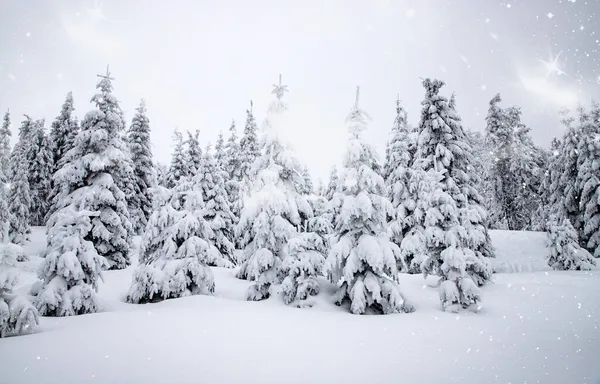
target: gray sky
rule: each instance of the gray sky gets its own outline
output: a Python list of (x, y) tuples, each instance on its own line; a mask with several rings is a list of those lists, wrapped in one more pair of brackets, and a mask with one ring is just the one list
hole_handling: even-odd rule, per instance
[(292, 143), (300, 160), (308, 165), (315, 177), (325, 177), (333, 163), (339, 162), (346, 144), (345, 117), (353, 103), (356, 84), (361, 86), (361, 105), (372, 117), (369, 136), (382, 152), (395, 114), (395, 101), (398, 93), (409, 114), (409, 122), (417, 124), (424, 92), (419, 77), (437, 77), (447, 82), (444, 93), (457, 92), (457, 107), (466, 127), (482, 131), (489, 98), (501, 91), (505, 105), (522, 105), (524, 118), (537, 142), (546, 147), (553, 136), (562, 134), (557, 112), (561, 106), (575, 108), (580, 101), (587, 106), (592, 98), (600, 99), (600, 0), (447, 0), (368, 0), (192, 0), (188, 1), (70, 0), (0, 0), (0, 111), (11, 110), (14, 130), (18, 127), (24, 112), (36, 118), (46, 118), (47, 127), (58, 113), (67, 92), (73, 90), (79, 119), (93, 106), (89, 103), (100, 73), (110, 64), (115, 90), (129, 123), (140, 98), (146, 98), (156, 158), (163, 163), (169, 163), (173, 128), (200, 130), (203, 143), (214, 142), (219, 131), (226, 132), (234, 117), (240, 134), (250, 99), (254, 100), (254, 110), (260, 122), (266, 111), (272, 86), (281, 72), (290, 92), (284, 96), (289, 106), (285, 135)]

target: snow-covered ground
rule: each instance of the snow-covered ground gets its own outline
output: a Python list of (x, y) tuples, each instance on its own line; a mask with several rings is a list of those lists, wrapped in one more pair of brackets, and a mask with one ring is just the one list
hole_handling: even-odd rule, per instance
[[(499, 231), (491, 234), (497, 253), (495, 283), (483, 288), (484, 306), (480, 313), (449, 314), (441, 311), (433, 277), (426, 281), (420, 276), (403, 275), (401, 282), (405, 294), (416, 306), (416, 313), (380, 316), (357, 316), (330, 303), (333, 287), (327, 284), (312, 308), (299, 309), (285, 306), (278, 296), (259, 303), (244, 301), (247, 282), (234, 279), (234, 271), (214, 267), (216, 290), (215, 296), (197, 296), (144, 305), (132, 305), (124, 302), (133, 269), (107, 272), (99, 293), (106, 312), (67, 318), (42, 318), (38, 332), (30, 335), (0, 339), (0, 383), (381, 383), (598, 383), (600, 379), (600, 334), (598, 317), (600, 313), (600, 272), (554, 272), (545, 267), (545, 234)], [(26, 250), (32, 260), (23, 264), (21, 292), (35, 281), (35, 269), (41, 260), (34, 255), (44, 247), (43, 229), (36, 228)]]

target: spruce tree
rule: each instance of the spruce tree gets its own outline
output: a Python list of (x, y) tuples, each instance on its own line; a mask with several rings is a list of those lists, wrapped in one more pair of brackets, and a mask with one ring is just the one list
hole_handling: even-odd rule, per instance
[[(281, 143), (277, 137), (279, 119), (275, 115), (284, 110), (282, 98), (286, 88), (280, 84), (274, 86), (275, 99), (270, 105), (268, 118), (271, 126), (265, 141), (264, 152), (256, 160), (252, 169), (257, 173), (248, 175), (249, 179), (254, 180), (253, 189), (246, 205), (243, 210), (236, 231), (243, 248), (243, 263), (236, 277), (256, 282), (247, 290), (247, 299), (257, 301), (271, 297), (271, 285), (280, 283), (282, 278), (281, 263), (289, 252), (289, 241), (297, 235), (303, 221), (313, 216), (312, 210), (306, 199), (297, 188), (303, 181), (300, 173), (301, 167), (299, 163), (291, 154), (288, 148)], [(242, 152), (247, 152), (253, 146), (252, 141), (246, 141), (247, 148), (242, 147)], [(247, 129), (245, 138), (252, 137), (253, 131)], [(248, 111), (250, 125), (254, 124), (252, 114)], [(248, 161), (247, 157), (242, 161)]]
[(223, 168), (226, 170), (227, 174), (226, 184), (225, 184), (230, 206), (230, 209), (234, 216), (234, 224), (237, 225), (242, 207), (241, 185), (243, 177), (241, 166), (241, 152), (237, 137), (235, 122), (233, 120), (229, 130), (230, 131), (230, 135), (226, 144), (225, 145), (225, 156), (226, 162)]
[(308, 169), (306, 166), (303, 166), (302, 171), (302, 175), (303, 181), (304, 181), (302, 190), (304, 194), (309, 195), (311, 195), (315, 193), (312, 178)]
[(128, 141), (129, 151), (133, 167), (134, 181), (136, 185), (137, 196), (135, 200), (136, 205), (131, 208), (132, 223), (136, 232), (139, 233), (145, 228), (147, 221), (152, 211), (152, 198), (150, 190), (155, 186), (155, 175), (150, 138), (150, 131), (149, 120), (146, 114), (146, 108), (145, 103), (142, 99), (133, 120), (128, 132)]
[(225, 170), (226, 170), (227, 159), (226, 156), (224, 139), (223, 134), (222, 132), (219, 132), (215, 146), (215, 150), (214, 157), (217, 165), (220, 169)]
[(568, 219), (564, 218), (560, 224), (555, 219), (549, 226), (549, 232), (548, 230), (550, 254), (548, 261), (549, 266), (556, 270), (591, 270), (596, 264), (594, 257), (585, 249), (581, 248), (578, 243), (578, 236), (576, 231), (573, 227)]
[(577, 176), (577, 184), (581, 194), (579, 202), (583, 225), (580, 239), (585, 248), (596, 257), (600, 257), (600, 104), (594, 103), (589, 113), (581, 112), (581, 136), (578, 145)]
[[(102, 210), (93, 212), (71, 206), (67, 206), (60, 209), (51, 216), (52, 225), (47, 232), (48, 245), (43, 255), (45, 259), (38, 273), (39, 278), (43, 281), (34, 303), (41, 316), (71, 316), (98, 312), (100, 308), (96, 294), (98, 287), (98, 283), (102, 278), (102, 269), (108, 267), (108, 261), (100, 255), (93, 241), (92, 232), (95, 225), (94, 220), (102, 220), (101, 215), (106, 214), (107, 210)], [(85, 122), (83, 136), (87, 133)], [(63, 168), (57, 174), (60, 178)]]
[(30, 207), (30, 224), (36, 226), (41, 226), (45, 225), (48, 212), (50, 208), (50, 204), (52, 185), (51, 181), (54, 167), (53, 149), (48, 137), (45, 132), (43, 119), (35, 123), (30, 134), (30, 141), (25, 156), (28, 166), (28, 180), (30, 191), (31, 202)]
[(25, 244), (29, 240), (30, 228), (29, 224), (30, 220), (30, 206), (32, 205), (30, 188), (27, 176), (28, 170), (28, 164), (23, 156), (18, 156), (24, 158), (21, 162), (16, 164), (12, 171), (13, 175), (8, 194), (8, 207), (10, 227), (9, 232), (10, 242), (21, 245)]
[(10, 128), (11, 123), (10, 118), (10, 114), (8, 110), (4, 116), (2, 125), (0, 129), (0, 166), (2, 173), (6, 176), (10, 175), (9, 161), (11, 152), (10, 143), (11, 138), (12, 134)]
[(69, 92), (66, 97), (65, 101), (62, 106), (60, 113), (52, 124), (49, 135), (49, 139), (52, 144), (54, 153), (53, 164), (53, 174), (64, 165), (66, 153), (73, 148), (74, 141), (79, 129), (73, 113), (74, 109), (72, 92)]
[(26, 177), (28, 173), (28, 167), (26, 157), (30, 143), (30, 139), (29, 135), (33, 129), (35, 123), (29, 115), (24, 115), (26, 119), (22, 121), (18, 134), (18, 140), (11, 153), (9, 164), (9, 174), (7, 175), (10, 179), (14, 179), (17, 168), (24, 166)]
[(408, 312), (413, 310), (412, 306), (407, 304), (400, 291), (398, 283), (398, 273), (396, 261), (400, 253), (399, 247), (389, 240), (386, 234), (386, 224), (387, 216), (392, 214), (393, 208), (387, 197), (385, 182), (376, 170), (381, 168), (375, 166), (378, 162), (375, 150), (363, 140), (363, 136), (367, 126), (368, 115), (358, 107), (359, 96), (357, 88), (356, 102), (347, 119), (350, 137), (339, 188), (335, 193), (332, 202), (335, 214), (335, 226), (331, 249), (328, 259), (331, 281), (339, 287), (334, 299), (337, 306), (345, 302), (350, 302), (350, 311), (355, 314), (362, 314), (369, 310), (378, 313)]
[(339, 186), (339, 178), (338, 171), (336, 166), (333, 166), (330, 172), (330, 174), (328, 184), (325, 192), (325, 196), (327, 200), (331, 200), (333, 197)]
[(561, 202), (559, 197), (555, 193), (555, 188), (557, 188), (557, 184), (561, 170), (560, 158), (560, 150), (562, 143), (558, 138), (554, 137), (551, 143), (548, 166), (545, 172), (540, 188), (541, 202), (539, 210), (541, 211), (540, 214), (543, 219), (544, 227), (545, 230), (549, 230), (548, 224), (553, 218), (556, 220), (560, 217), (562, 217), (559, 212)]
[(242, 191), (248, 191), (250, 188), (252, 173), (252, 169), (254, 162), (260, 154), (260, 150), (257, 133), (257, 125), (252, 110), (252, 101), (251, 103), (250, 109), (246, 110), (247, 117), (244, 131), (239, 143), (240, 151), (239, 162), (240, 172), (242, 176), (242, 183), (241, 187)]
[[(87, 230), (82, 236), (87, 241), (91, 241), (99, 255), (106, 258), (110, 269), (123, 269), (130, 264), (130, 240), (132, 229), (125, 193), (120, 189), (120, 178), (128, 172), (126, 168), (130, 160), (122, 135), (125, 127), (118, 101), (112, 93), (112, 80), (107, 68), (107, 74), (103, 76), (97, 86), (98, 92), (91, 100), (97, 108), (87, 113), (82, 123), (81, 132), (77, 135), (74, 148), (70, 152), (68, 161), (54, 176), (54, 183), (61, 185), (60, 199), (57, 205), (57, 213), (72, 205), (76, 210), (100, 213), (90, 219), (91, 226), (79, 225)], [(58, 217), (49, 219), (49, 227), (60, 225)]]
[(202, 151), (199, 140), (199, 130), (197, 130), (193, 133), (187, 131), (187, 135), (186, 146), (187, 144), (186, 157), (187, 167), (190, 177), (195, 176), (199, 169), (202, 157)]
[(458, 116), (446, 98), (439, 95), (440, 88), (444, 85), (443, 81), (426, 79), (422, 82), (426, 92), (422, 107), (418, 143), (415, 162), (416, 167), (428, 174), (430, 186), (418, 203), (423, 222), (425, 245), (427, 257), (420, 266), (425, 276), (432, 274), (440, 276), (440, 298), (443, 310), (455, 312), (462, 308), (479, 305), (481, 295), (477, 286), (491, 277), (491, 267), (481, 251), (480, 243), (485, 241), (485, 235), (482, 229), (485, 211), (477, 202), (477, 193), (470, 185), (469, 169), (470, 165), (470, 148)]
[(170, 190), (162, 187), (157, 187), (155, 197), (155, 209), (151, 215), (140, 244), (140, 263), (134, 272), (131, 286), (126, 299), (131, 303), (145, 303), (205, 293), (213, 294), (215, 286), (213, 273), (207, 265), (216, 250), (210, 239), (213, 235), (210, 223), (204, 219), (204, 204), (202, 194), (199, 190), (187, 188), (185, 183)]
[(176, 130), (173, 136), (175, 145), (166, 179), (166, 188), (173, 188), (178, 185), (181, 180), (190, 176), (190, 172), (186, 158), (186, 155), (182, 133)]

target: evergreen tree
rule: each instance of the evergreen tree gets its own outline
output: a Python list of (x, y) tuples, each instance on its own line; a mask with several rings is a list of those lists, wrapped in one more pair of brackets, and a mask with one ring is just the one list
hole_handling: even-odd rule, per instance
[(304, 181), (302, 190), (304, 194), (311, 195), (315, 193), (311, 175), (307, 167), (305, 165), (302, 169), (302, 175), (303, 181)]
[(226, 170), (227, 160), (226, 156), (224, 138), (222, 132), (219, 132), (215, 146), (215, 152), (214, 157), (217, 165), (220, 169), (225, 170)]
[(243, 177), (241, 166), (241, 153), (237, 137), (235, 123), (233, 120), (229, 130), (230, 131), (230, 135), (226, 144), (225, 145), (225, 157), (226, 161), (224, 169), (226, 170), (227, 174), (226, 184), (225, 185), (229, 201), (230, 209), (234, 216), (234, 225), (238, 223), (242, 206), (242, 202), (241, 185)]
[(591, 254), (579, 246), (577, 233), (567, 218), (564, 218), (560, 224), (555, 220), (549, 227), (548, 233), (549, 237), (550, 256), (547, 264), (556, 270), (590, 270), (596, 265), (596, 261)]
[(254, 162), (260, 154), (260, 150), (257, 133), (257, 125), (252, 110), (252, 101), (251, 104), (250, 109), (246, 110), (247, 117), (243, 135), (240, 140), (239, 146), (240, 146), (239, 166), (242, 177), (242, 183), (241, 187), (242, 191), (247, 191), (250, 189), (250, 185), (252, 173), (252, 169)]
[(11, 152), (10, 143), (11, 138), (12, 134), (10, 128), (11, 123), (10, 118), (10, 114), (8, 110), (4, 116), (2, 126), (0, 129), (0, 166), (2, 173), (6, 176), (10, 174), (9, 161)]
[(187, 167), (190, 178), (197, 174), (201, 162), (202, 156), (202, 150), (199, 141), (199, 130), (197, 130), (193, 133), (187, 132), (188, 139), (186, 140), (187, 148), (186, 155)]
[(74, 109), (72, 92), (69, 92), (66, 97), (65, 101), (62, 106), (60, 113), (52, 124), (49, 136), (49, 140), (53, 147), (53, 174), (64, 165), (66, 160), (65, 156), (68, 151), (73, 148), (74, 141), (79, 129), (77, 122), (73, 114)]
[[(412, 213), (415, 207), (415, 201), (412, 197), (409, 190), (411, 174), (410, 168), (412, 160), (409, 150), (411, 139), (405, 111), (398, 99), (396, 109), (397, 113), (391, 133), (391, 137), (386, 148), (386, 162), (384, 175), (387, 175), (385, 180), (388, 190), (388, 198), (391, 202), (394, 210), (391, 216), (388, 230), (391, 241), (401, 248), (402, 241), (414, 225)], [(398, 262), (398, 269), (415, 273), (420, 272), (419, 265), (410, 265), (414, 257), (407, 252), (401, 252), (401, 256)], [(409, 257), (408, 261), (405, 257)]]
[(10, 227), (9, 231), (10, 241), (15, 244), (24, 245), (29, 239), (30, 229), (29, 225), (30, 219), (30, 207), (32, 204), (29, 183), (27, 177), (28, 165), (24, 158), (21, 163), (17, 163), (13, 170), (13, 177), (8, 194), (8, 207)]
[(167, 180), (169, 173), (169, 168), (168, 166), (164, 164), (159, 162), (155, 162), (154, 165), (156, 172), (156, 181), (157, 185), (164, 187), (168, 186), (167, 185)]
[(28, 115), (24, 115), (25, 119), (19, 128), (18, 140), (11, 153), (9, 164), (10, 171), (8, 175), (9, 179), (13, 179), (15, 176), (17, 168), (21, 167), (25, 167), (24, 170), (26, 177), (29, 172), (26, 157), (30, 143), (30, 139), (29, 135), (33, 129), (35, 122)]
[(138, 108), (128, 132), (128, 141), (129, 151), (133, 165), (134, 180), (138, 194), (135, 200), (136, 205), (130, 208), (135, 232), (140, 233), (145, 227), (148, 219), (152, 211), (152, 197), (150, 191), (155, 185), (155, 176), (150, 138), (150, 131), (149, 120), (146, 114), (146, 109), (145, 102), (142, 100)]
[(329, 179), (327, 187), (325, 192), (325, 196), (327, 200), (331, 200), (333, 197), (339, 186), (339, 180), (338, 171), (336, 166), (333, 166), (331, 170)]
[(26, 297), (17, 294), (13, 292), (13, 288), (18, 284), (19, 276), (19, 271), (17, 267), (17, 263), (19, 256), (23, 254), (23, 249), (19, 246), (9, 242), (8, 229), (8, 222), (0, 222), (0, 229), (2, 232), (0, 247), (0, 338), (8, 336), (23, 334), (31, 332), (39, 323), (38, 313), (35, 308)]
[(50, 208), (51, 182), (53, 167), (53, 148), (45, 132), (43, 120), (37, 120), (30, 134), (30, 143), (27, 149), (25, 156), (28, 166), (28, 180), (31, 198), (30, 213), (30, 223), (35, 226), (41, 226), (45, 225), (47, 215)]
[(153, 302), (190, 295), (205, 293), (212, 294), (215, 286), (213, 273), (207, 265), (215, 249), (209, 240), (213, 235), (210, 223), (204, 219), (204, 205), (201, 191), (180, 185), (171, 190), (161, 187), (156, 187), (155, 202), (155, 209), (150, 217), (140, 245), (140, 264), (134, 272), (132, 284), (126, 299), (131, 303), (142, 303)]
[(285, 303), (290, 304), (294, 302), (306, 300), (309, 296), (319, 294), (320, 288), (316, 277), (323, 275), (325, 264), (325, 259), (329, 249), (329, 243), (328, 238), (333, 229), (327, 214), (327, 202), (325, 198), (320, 196), (311, 196), (309, 202), (315, 216), (308, 219), (306, 231), (298, 233), (296, 237), (292, 238), (288, 244), (288, 256), (282, 261), (281, 272), (285, 277), (282, 283), (282, 289)]
[(426, 92), (422, 107), (415, 166), (429, 174), (431, 186), (418, 203), (423, 221), (425, 245), (427, 256), (421, 266), (424, 275), (436, 274), (440, 276), (440, 299), (444, 310), (455, 312), (460, 309), (478, 305), (481, 299), (480, 292), (477, 286), (491, 277), (491, 267), (482, 253), (481, 244), (486, 242), (486, 233), (482, 225), (485, 217), (485, 210), (479, 205), (477, 193), (470, 184), (469, 170), (470, 164), (470, 148), (465, 134), (452, 104), (444, 97), (439, 95), (440, 88), (444, 85), (443, 81), (426, 79), (422, 82)]
[(400, 291), (397, 279), (398, 275), (396, 261), (400, 253), (399, 247), (390, 241), (386, 234), (386, 216), (392, 214), (393, 208), (387, 197), (387, 192), (384, 180), (375, 170), (381, 167), (373, 167), (378, 161), (375, 150), (364, 141), (362, 133), (366, 130), (368, 115), (358, 107), (358, 88), (356, 102), (347, 119), (350, 138), (340, 185), (331, 202), (336, 216), (333, 242), (328, 261), (331, 271), (330, 275), (331, 281), (337, 285), (338, 290), (335, 296), (335, 302), (338, 306), (345, 302), (350, 302), (350, 311), (355, 314), (363, 314), (368, 310), (380, 313), (408, 312), (413, 310), (412, 306), (407, 304)]
[(594, 102), (590, 113), (581, 112), (581, 137), (578, 144), (577, 177), (577, 184), (581, 194), (579, 202), (583, 225), (583, 230), (580, 238), (585, 248), (595, 255), (595, 257), (600, 257), (600, 104)]
[[(280, 283), (282, 278), (281, 262), (289, 253), (289, 241), (297, 235), (303, 221), (311, 217), (313, 213), (309, 203), (297, 188), (303, 181), (300, 173), (301, 166), (288, 149), (276, 138), (279, 120), (276, 115), (286, 109), (281, 107), (283, 103), (282, 98), (286, 88), (280, 84), (274, 86), (275, 100), (271, 103), (268, 116), (270, 128), (267, 132), (263, 154), (255, 162), (252, 168), (256, 174), (247, 175), (254, 185), (252, 193), (243, 209), (236, 231), (243, 248), (243, 263), (236, 277), (256, 282), (247, 290), (247, 299), (257, 301), (271, 297), (271, 285)], [(242, 145), (242, 152), (248, 152), (248, 148), (255, 144), (246, 140), (247, 149)], [(252, 131), (247, 129), (245, 138), (252, 137)], [(249, 119), (253, 115), (248, 111)], [(248, 161), (247, 157), (242, 161)]]
[[(99, 304), (96, 295), (99, 280), (102, 279), (102, 269), (108, 267), (107, 260), (99, 254), (90, 235), (95, 225), (94, 221), (101, 219), (101, 215), (107, 211), (94, 212), (78, 209), (73, 206), (65, 206), (51, 216), (52, 224), (48, 231), (48, 245), (44, 253), (45, 260), (37, 275), (42, 281), (41, 289), (37, 294), (34, 303), (40, 314), (44, 316), (71, 316), (98, 312)], [(83, 135), (87, 133), (85, 121)], [(62, 169), (56, 174), (61, 175)]]
[(578, 148), (581, 136), (581, 125), (574, 125), (572, 119), (565, 118), (563, 121), (567, 125), (567, 129), (563, 138), (560, 153), (561, 174), (560, 174), (556, 184), (555, 199), (560, 202), (561, 207), (556, 209), (560, 211), (570, 222), (579, 234), (582, 232), (583, 224), (583, 220), (580, 209), (580, 199), (581, 195), (580, 186), (577, 182), (578, 170), (579, 148)]
[(175, 147), (172, 156), (171, 161), (166, 180), (166, 188), (173, 188), (178, 185), (181, 179), (190, 177), (190, 171), (186, 157), (183, 138), (182, 134), (177, 129), (174, 133), (174, 137)]
[[(130, 160), (122, 135), (124, 124), (118, 102), (112, 92), (112, 79), (107, 69), (107, 74), (103, 76), (97, 86), (99, 92), (92, 99), (97, 108), (87, 113), (82, 123), (81, 132), (77, 135), (74, 148), (69, 152), (68, 161), (54, 176), (55, 185), (61, 185), (60, 197), (56, 213), (70, 206), (82, 211), (100, 212), (90, 220), (92, 226), (82, 225), (78, 227), (88, 229), (82, 236), (87, 241), (91, 241), (99, 255), (106, 258), (110, 269), (122, 269), (130, 264), (130, 238), (132, 230), (125, 193), (119, 187), (124, 183), (119, 179), (128, 173), (127, 167)], [(60, 225), (57, 219), (50, 218), (48, 226)]]
[(541, 197), (541, 201), (538, 213), (542, 218), (544, 225), (543, 229), (549, 230), (548, 224), (553, 218), (556, 220), (561, 216), (557, 210), (560, 201), (554, 192), (559, 178), (561, 166), (560, 161), (560, 150), (562, 143), (558, 138), (554, 137), (551, 143), (548, 164), (539, 192)]

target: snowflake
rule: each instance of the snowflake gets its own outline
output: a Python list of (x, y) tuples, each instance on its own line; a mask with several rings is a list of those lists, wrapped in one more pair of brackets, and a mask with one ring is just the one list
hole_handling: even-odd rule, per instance
[(550, 12), (547, 14), (547, 16), (550, 20), (551, 19), (555, 16)]

